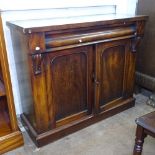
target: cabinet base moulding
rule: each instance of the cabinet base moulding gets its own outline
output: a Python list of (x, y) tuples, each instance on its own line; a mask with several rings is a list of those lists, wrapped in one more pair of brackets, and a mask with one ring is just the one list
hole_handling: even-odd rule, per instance
[(100, 121), (116, 114), (132, 107), (135, 105), (135, 99), (133, 98), (128, 98), (130, 99), (125, 100), (115, 107), (112, 108), (108, 110), (102, 112), (98, 114), (94, 114), (90, 115), (66, 125), (64, 125), (55, 129), (52, 129), (43, 133), (39, 134), (37, 133), (28, 120), (24, 114), (21, 115), (21, 119), (27, 131), (36, 145), (37, 147), (41, 147), (47, 144), (65, 136), (79, 130), (88, 126), (96, 122)]

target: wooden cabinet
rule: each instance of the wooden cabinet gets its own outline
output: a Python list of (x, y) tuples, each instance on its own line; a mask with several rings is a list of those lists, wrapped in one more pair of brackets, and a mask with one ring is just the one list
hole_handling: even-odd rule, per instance
[(0, 18), (0, 60), (0, 154), (2, 154), (4, 153), (20, 146), (23, 145), (23, 140), (22, 135), (18, 127), (16, 117), (14, 104), (12, 90), (10, 78), (9, 68), (7, 58), (6, 49), (5, 44), (3, 31), (1, 17)]
[(21, 81), (24, 79), (26, 87), (22, 84), (20, 88), (24, 101), (24, 97), (29, 99), (26, 103), (22, 102), (23, 110), (21, 117), (25, 126), (37, 146), (41, 146), (66, 135), (89, 125), (95, 122), (111, 116), (128, 108), (134, 106), (133, 90), (134, 82), (136, 48), (143, 35), (145, 23), (147, 16), (137, 16), (133, 17), (114, 15), (109, 16), (105, 15), (98, 15), (90, 17), (86, 16), (62, 19), (34, 20), (9, 22), (7, 24), (10, 28), (13, 42), (16, 61), (21, 63), (17, 70), (18, 77)]

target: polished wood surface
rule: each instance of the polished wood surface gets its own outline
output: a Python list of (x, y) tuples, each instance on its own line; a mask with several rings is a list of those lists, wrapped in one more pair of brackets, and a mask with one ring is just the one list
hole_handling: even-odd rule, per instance
[[(23, 109), (23, 113), (21, 117), (29, 133), (37, 146), (42, 146), (50, 142), (89, 125), (95, 122), (113, 115), (134, 105), (133, 91), (134, 81), (136, 49), (143, 34), (144, 24), (148, 16), (138, 16), (134, 17), (113, 15), (109, 16), (101, 15), (102, 16), (90, 17), (76, 17), (70, 21), (68, 18), (62, 20), (58, 19), (49, 19), (44, 22), (42, 20), (10, 22), (6, 23), (10, 28), (14, 47), (15, 59), (23, 63), (19, 66), (17, 70), (19, 77), (23, 81), (27, 76), (27, 85), (30, 86), (25, 88), (25, 93), (30, 92), (29, 97), (33, 100), (30, 102), (22, 103)], [(33, 26), (38, 23), (37, 27)], [(21, 85), (21, 91), (23, 89)]]
[(3, 81), (0, 80), (0, 97), (3, 96), (5, 96), (6, 95), (5, 90), (4, 84)]
[(12, 88), (10, 78), (9, 66), (8, 65), (6, 49), (5, 44), (1, 17), (0, 18), (0, 56), (1, 54), (0, 61), (0, 154), (4, 153), (20, 146), (23, 145), (23, 140), (21, 132), (20, 132), (18, 127), (17, 122), (15, 111), (13, 96), (12, 92)]
[(100, 44), (98, 48), (98, 55), (100, 60), (96, 63), (100, 66), (101, 66), (98, 74), (100, 86), (100, 97), (99, 101), (100, 105), (101, 106), (109, 102), (122, 97), (123, 95), (123, 89), (124, 71), (126, 66), (125, 65), (125, 58), (126, 52), (125, 54), (125, 49), (127, 42), (126, 42), (120, 41), (122, 42), (116, 42), (104, 44)]
[[(41, 19), (37, 20), (37, 19), (32, 20), (16, 21), (8, 22), (7, 24), (12, 27), (24, 33), (43, 32), (48, 31), (64, 29), (73, 28), (81, 28), (102, 25), (107, 27), (109, 25), (115, 24), (117, 23), (119, 25), (126, 23), (125, 24), (132, 22), (139, 21), (149, 18), (146, 16), (137, 15), (139, 16), (132, 15), (118, 14), (110, 14), (106, 15), (95, 15), (83, 16), (71, 17), (61, 18)], [(119, 24), (118, 22), (119, 20)]]
[(0, 142), (0, 154), (2, 154), (6, 152), (10, 151), (23, 145), (23, 138), (20, 131), (15, 131), (13, 132), (9, 133), (11, 134), (5, 134), (7, 135), (3, 136), (1, 141)]
[(152, 112), (150, 113), (140, 117), (137, 119), (136, 120), (137, 126), (136, 137), (135, 141), (135, 145), (133, 153), (133, 155), (141, 155), (142, 153), (144, 140), (147, 136), (148, 135), (149, 135), (155, 138), (155, 112)]
[[(50, 95), (52, 100), (49, 102), (54, 105), (55, 110), (53, 108), (49, 110), (51, 111), (55, 111), (55, 120), (59, 120), (68, 116), (83, 112), (91, 113), (91, 104), (92, 106), (91, 99), (91, 88), (92, 88), (90, 75), (92, 71), (92, 51), (93, 53), (92, 47), (87, 46), (89, 47), (84, 47), (67, 50), (61, 51), (58, 53), (53, 53), (49, 54), (48, 59), (51, 64), (49, 70), (51, 78), (47, 81), (48, 85), (47, 88), (49, 91), (48, 97)], [(75, 94), (73, 95), (70, 94)]]
[(3, 97), (1, 97), (0, 102), (0, 137), (4, 136), (11, 133), (11, 127), (9, 115), (6, 109), (7, 108), (5, 104), (6, 104), (6, 97), (1, 98)]
[(133, 28), (129, 27), (121, 29), (120, 28), (103, 31), (103, 30), (96, 32), (90, 33), (78, 34), (71, 36), (65, 36), (59, 37), (59, 39), (52, 37), (54, 36), (49, 36), (49, 34), (46, 42), (46, 47), (49, 48), (61, 46), (77, 44), (82, 42), (83, 43), (93, 41), (103, 40), (111, 38), (111, 36), (116, 37), (120, 37), (126, 35), (131, 35), (135, 32), (137, 31)]

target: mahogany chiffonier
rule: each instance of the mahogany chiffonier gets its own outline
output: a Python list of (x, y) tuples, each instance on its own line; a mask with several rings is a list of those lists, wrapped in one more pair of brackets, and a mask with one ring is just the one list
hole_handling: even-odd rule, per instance
[(0, 16), (0, 155), (14, 149), (23, 145), (23, 139), (22, 134), (18, 126), (15, 110), (13, 95), (11, 82), (9, 68), (7, 56), (7, 54), (5, 42), (3, 30), (1, 15)]
[(135, 101), (133, 94), (135, 68), (136, 48), (143, 36), (145, 23), (147, 19), (147, 16), (130, 16), (113, 14), (111, 15), (101, 15), (74, 17), (51, 19), (7, 22), (11, 32), (15, 55), (15, 59), (21, 60), (17, 67), (19, 71), (19, 77), (21, 74), (28, 85), (22, 90), (26, 94), (30, 94), (27, 97), (27, 102), (22, 103), (23, 111), (21, 117), (30, 135), (37, 146), (42, 146), (50, 142), (87, 126), (95, 122), (113, 115), (133, 106)]

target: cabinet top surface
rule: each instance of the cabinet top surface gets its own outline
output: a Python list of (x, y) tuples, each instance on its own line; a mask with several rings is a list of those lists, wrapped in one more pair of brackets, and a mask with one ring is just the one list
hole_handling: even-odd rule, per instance
[(132, 15), (114, 14), (110, 14), (106, 15), (100, 15), (82, 16), (72, 17), (58, 18), (40, 19), (27, 20), (13, 21), (7, 22), (7, 25), (12, 28), (23, 32), (24, 33), (42, 32), (47, 31), (58, 30), (71, 28), (75, 28), (93, 26), (104, 25), (115, 24), (121, 22), (132, 22), (140, 20), (145, 20), (149, 17), (148, 16), (142, 15), (134, 16), (136, 15)]

